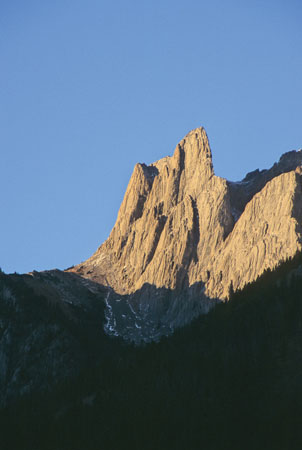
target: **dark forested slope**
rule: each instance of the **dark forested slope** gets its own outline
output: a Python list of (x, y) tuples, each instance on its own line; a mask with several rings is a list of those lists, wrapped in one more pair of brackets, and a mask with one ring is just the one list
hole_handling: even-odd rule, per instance
[(142, 347), (130, 346), (116, 339), (103, 336), (103, 348), (107, 351), (96, 362), (96, 366), (83, 367), (81, 374), (61, 382), (49, 393), (26, 396), (1, 411), (1, 449), (93, 450), (102, 449), (154, 450), (159, 449), (300, 449), (302, 445), (302, 283), (301, 267), (302, 259), (299, 254), (294, 260), (286, 262), (275, 271), (266, 273), (254, 283), (245, 287), (243, 291), (232, 294), (229, 303), (217, 305), (209, 314), (194, 321), (191, 325), (177, 331), (173, 336)]

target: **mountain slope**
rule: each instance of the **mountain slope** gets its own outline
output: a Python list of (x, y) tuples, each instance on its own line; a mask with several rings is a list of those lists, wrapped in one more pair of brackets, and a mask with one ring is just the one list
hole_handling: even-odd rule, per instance
[(207, 315), (202, 316), (167, 339), (141, 347), (120, 345), (110, 349), (105, 360), (100, 352), (98, 366), (84, 370), (80, 375), (61, 384), (48, 395), (25, 397), (0, 413), (1, 441), (5, 449), (77, 450), (103, 448), (107, 450), (200, 449), (297, 450), (301, 448), (302, 438), (301, 422), (302, 406), (301, 384), (302, 380), (301, 338), (302, 334), (302, 263), (301, 254), (293, 260), (286, 262), (273, 272), (268, 271), (257, 281), (232, 295), (229, 302), (220, 304)]
[(231, 283), (235, 290), (243, 287), (249, 282), (253, 281), (267, 269), (273, 269), (283, 261), (294, 256), (301, 249), (302, 223), (302, 206), (301, 175), (292, 170), (270, 180), (261, 191), (253, 196), (235, 225), (234, 228), (221, 247), (219, 255), (215, 255), (210, 269), (212, 276), (206, 284), (207, 292), (211, 295), (221, 298), (227, 298)]
[(6, 275), (0, 272), (0, 406), (4, 405), (23, 395), (46, 391), (61, 380), (67, 379), (79, 373), (83, 368), (94, 364), (99, 355), (104, 355), (106, 345), (103, 328), (104, 320), (104, 299), (106, 290), (100, 286), (79, 277), (74, 274), (69, 274), (56, 270), (24, 275)]

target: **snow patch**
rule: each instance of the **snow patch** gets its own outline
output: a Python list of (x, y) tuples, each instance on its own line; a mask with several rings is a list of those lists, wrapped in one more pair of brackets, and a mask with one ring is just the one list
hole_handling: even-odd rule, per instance
[(119, 336), (119, 335), (116, 329), (116, 319), (115, 319), (112, 307), (109, 302), (110, 291), (108, 291), (108, 292), (105, 299), (106, 308), (105, 309), (105, 317), (106, 321), (104, 327), (105, 332), (110, 335)]

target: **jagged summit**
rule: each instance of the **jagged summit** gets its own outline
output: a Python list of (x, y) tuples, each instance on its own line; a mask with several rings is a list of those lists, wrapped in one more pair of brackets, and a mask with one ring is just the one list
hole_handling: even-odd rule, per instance
[[(122, 293), (129, 293), (141, 288), (145, 282), (158, 287), (165, 287), (170, 289), (181, 288), (190, 266), (198, 264), (200, 259), (204, 261), (208, 260), (212, 249), (217, 247), (229, 232), (233, 224), (233, 219), (230, 209), (226, 181), (214, 175), (211, 152), (206, 132), (202, 127), (190, 132), (176, 147), (173, 156), (164, 158), (148, 166), (137, 164), (130, 179), (115, 225), (108, 239), (88, 261), (74, 268), (80, 274), (109, 285), (116, 291)], [(198, 281), (195, 275), (191, 282)]]
[(161, 165), (169, 160), (173, 159), (177, 159), (179, 156), (179, 152), (185, 154), (189, 158), (200, 164), (207, 160), (212, 164), (212, 156), (208, 138), (206, 131), (203, 127), (199, 127), (190, 131), (177, 145), (172, 156), (167, 156), (153, 163), (151, 166), (156, 166)]
[(214, 174), (211, 151), (206, 131), (202, 127), (191, 131), (176, 146), (173, 156), (166, 157), (150, 165), (136, 164), (119, 211), (116, 223), (108, 238), (90, 259), (72, 269), (80, 275), (109, 286), (118, 294), (133, 294), (147, 284), (153, 288), (165, 288), (178, 293), (195, 285), (194, 292), (206, 299), (223, 299), (227, 297), (231, 285), (236, 289), (255, 279), (267, 268), (273, 268), (283, 260), (295, 254), (301, 247), (301, 176), (295, 169), (302, 164), (302, 152), (287, 152), (271, 169), (251, 172), (239, 183), (230, 182)]

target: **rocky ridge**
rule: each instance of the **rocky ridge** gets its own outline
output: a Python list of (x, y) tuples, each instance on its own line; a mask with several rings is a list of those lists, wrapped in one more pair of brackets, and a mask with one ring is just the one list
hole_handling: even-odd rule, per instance
[[(108, 286), (117, 294), (132, 296), (143, 290), (142, 303), (148, 289), (165, 289), (174, 292), (174, 298), (180, 298), (182, 293), (192, 293), (201, 300), (227, 300), (230, 289), (236, 290), (253, 281), (267, 269), (272, 269), (301, 249), (301, 232), (302, 204), (300, 167), (302, 163), (302, 151), (285, 153), (271, 169), (251, 172), (239, 183), (230, 182), (214, 174), (211, 151), (205, 129), (199, 128), (192, 131), (177, 145), (173, 156), (164, 158), (150, 165), (136, 164), (118, 214), (116, 223), (109, 237), (88, 260), (72, 269), (77, 274)], [(207, 312), (208, 302), (204, 309), (200, 307), (198, 312)]]

